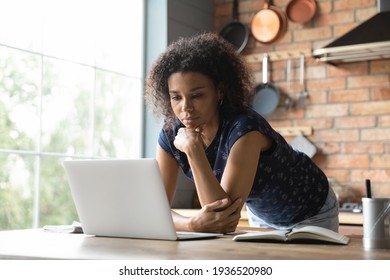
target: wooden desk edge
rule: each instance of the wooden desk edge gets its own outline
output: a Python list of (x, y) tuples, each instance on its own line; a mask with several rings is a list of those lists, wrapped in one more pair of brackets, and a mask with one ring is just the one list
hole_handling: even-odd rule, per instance
[[(362, 235), (363, 231), (362, 225), (363, 223), (363, 217), (362, 213), (358, 213), (340, 212), (339, 215), (339, 219), (340, 223), (339, 232), (345, 235)], [(264, 229), (259, 229), (254, 227), (250, 227), (248, 220), (248, 216), (247, 211), (243, 210), (241, 212), (241, 218), (236, 231), (255, 230), (266, 230)], [(194, 216), (199, 209), (172, 209), (181, 215), (189, 217)]]
[[(362, 213), (342, 212), (340, 212), (339, 215), (340, 224), (351, 225), (362, 225), (363, 223), (363, 217)], [(184, 216), (190, 217), (195, 215), (198, 210), (199, 212), (199, 209), (172, 209), (176, 212)], [(241, 220), (244, 221), (248, 221), (248, 216), (247, 211), (243, 210), (241, 212)]]

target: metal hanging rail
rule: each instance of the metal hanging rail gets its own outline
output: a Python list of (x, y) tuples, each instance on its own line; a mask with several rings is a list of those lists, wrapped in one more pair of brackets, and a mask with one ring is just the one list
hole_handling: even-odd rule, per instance
[[(304, 49), (302, 50), (281, 51), (269, 52), (267, 52), (270, 61), (284, 60), (291, 59), (299, 58), (302, 54), (306, 57), (312, 57), (312, 50), (310, 49)], [(245, 58), (248, 63), (253, 63), (262, 62), (263, 57), (264, 53), (258, 53), (254, 54), (246, 55)]]

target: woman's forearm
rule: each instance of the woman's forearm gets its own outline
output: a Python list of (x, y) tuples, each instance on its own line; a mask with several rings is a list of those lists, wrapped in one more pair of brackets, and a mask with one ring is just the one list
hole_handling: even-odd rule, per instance
[(193, 176), (199, 199), (202, 206), (224, 198), (227, 198), (231, 203), (231, 199), (222, 187), (216, 178), (212, 170), (205, 154), (204, 150), (191, 149), (191, 152), (187, 153), (188, 160)]

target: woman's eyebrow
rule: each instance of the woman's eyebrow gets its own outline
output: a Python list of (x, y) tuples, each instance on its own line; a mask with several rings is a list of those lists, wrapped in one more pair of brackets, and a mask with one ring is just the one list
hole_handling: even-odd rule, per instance
[[(198, 90), (206, 88), (206, 86), (199, 86), (195, 87), (189, 90), (189, 92), (193, 92)], [(175, 94), (179, 93), (179, 91), (174, 89), (172, 89), (170, 90), (169, 91), (170, 94)]]
[(198, 86), (196, 87), (191, 89), (190, 92), (196, 91), (202, 89), (206, 88), (206, 86)]

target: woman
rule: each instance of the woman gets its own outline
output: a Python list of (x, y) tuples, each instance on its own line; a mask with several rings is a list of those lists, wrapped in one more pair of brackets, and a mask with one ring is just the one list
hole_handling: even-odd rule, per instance
[(154, 112), (164, 116), (164, 125), (159, 136), (156, 156), (170, 203), (173, 199), (179, 167), (194, 181), (202, 209), (194, 217), (188, 218), (172, 212), (176, 229), (182, 231), (199, 231), (224, 233), (234, 231), (240, 218), (240, 211), (245, 201), (251, 226), (266, 227), (285, 229), (307, 224), (320, 226), (338, 231), (338, 203), (324, 173), (304, 154), (293, 149), (280, 134), (275, 131), (263, 117), (250, 108), (254, 95), (251, 75), (247, 66), (231, 45), (216, 35), (209, 33), (188, 38), (182, 38), (170, 45), (166, 51), (157, 59), (151, 68), (147, 82), (146, 98), (154, 107)]

